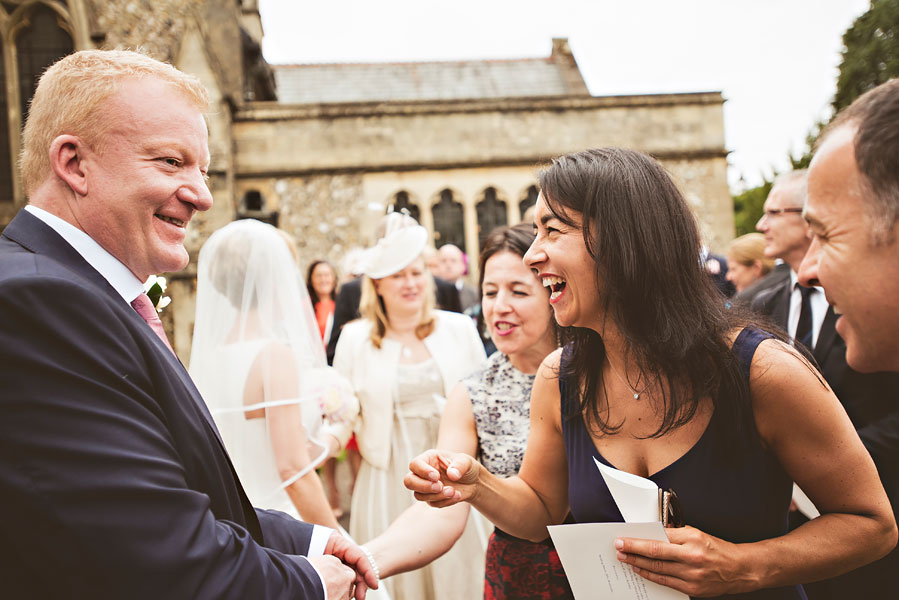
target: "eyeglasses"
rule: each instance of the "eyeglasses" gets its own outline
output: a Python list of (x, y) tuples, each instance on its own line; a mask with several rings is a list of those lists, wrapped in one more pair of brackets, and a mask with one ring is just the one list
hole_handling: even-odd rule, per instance
[(800, 214), (803, 212), (803, 208), (784, 208), (780, 209), (769, 209), (764, 211), (764, 216), (768, 218), (787, 213), (793, 213)]

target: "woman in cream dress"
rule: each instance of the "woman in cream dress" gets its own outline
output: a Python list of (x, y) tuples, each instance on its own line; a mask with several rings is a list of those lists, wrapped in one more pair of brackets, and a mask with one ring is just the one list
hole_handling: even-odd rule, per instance
[[(402, 484), (410, 459), (435, 444), (445, 398), (458, 381), (479, 367), (485, 359), (483, 347), (472, 321), (464, 315), (433, 310), (433, 284), (421, 256), (428, 232), (407, 216), (393, 213), (387, 216), (386, 234), (366, 255), (360, 312), (363, 318), (345, 325), (336, 348), (334, 367), (350, 381), (361, 408), (352, 423), (328, 427), (340, 446), (354, 430), (363, 460), (351, 502), (350, 536), (359, 541), (369, 540), (382, 532), (415, 500)], [(425, 568), (381, 582), (395, 600), (463, 600), (483, 597), (483, 564), (488, 530), (473, 511), (463, 536), (452, 551)]]

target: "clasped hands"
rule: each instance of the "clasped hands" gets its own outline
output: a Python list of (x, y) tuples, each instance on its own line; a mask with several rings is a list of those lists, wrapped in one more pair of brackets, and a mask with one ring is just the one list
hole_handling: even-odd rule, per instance
[(477, 492), (480, 465), (476, 460), (466, 454), (432, 450), (428, 450), (412, 460), (409, 465), (410, 471), (404, 478), (404, 486), (413, 492), (416, 499), (437, 508), (448, 507), (463, 501), (471, 501)]
[[(716, 538), (690, 526), (666, 529), (669, 542), (621, 537), (615, 541), (618, 560), (632, 566), (635, 573), (653, 582), (673, 588), (694, 597), (705, 597), (749, 591), (758, 588), (758, 582), (742, 559), (741, 546)], [(413, 491), (416, 499), (438, 508), (450, 506), (462, 501), (470, 501), (477, 498), (481, 465), (473, 458), (464, 454), (429, 449), (410, 462), (410, 472), (404, 477), (404, 486)]]
[(358, 600), (363, 600), (368, 589), (378, 589), (378, 578), (372, 566), (361, 548), (336, 531), (329, 538), (325, 548), (324, 555), (309, 559), (322, 578), (326, 587), (326, 597), (330, 600), (339, 600), (351, 598)]

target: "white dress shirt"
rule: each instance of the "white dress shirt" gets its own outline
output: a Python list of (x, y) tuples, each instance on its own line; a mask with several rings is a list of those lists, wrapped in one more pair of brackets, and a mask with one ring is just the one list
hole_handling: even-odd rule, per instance
[[(827, 311), (829, 306), (823, 288), (814, 286), (815, 293), (810, 295), (809, 300), (811, 308), (812, 335), (811, 348), (815, 347)], [(787, 332), (795, 339), (801, 310), (802, 300), (797, 273), (791, 269), (790, 276), (792, 290), (787, 322)]]
[[(42, 209), (32, 205), (26, 205), (24, 209), (49, 226), (77, 251), (88, 263), (104, 277), (115, 290), (129, 304), (144, 291), (143, 283), (121, 262), (107, 251), (83, 231), (60, 218)], [(323, 555), (327, 542), (334, 530), (325, 526), (315, 525), (310, 542), (308, 556), (313, 557)], [(316, 570), (320, 577), (325, 594), (325, 600), (327, 600), (327, 588), (321, 574)]]

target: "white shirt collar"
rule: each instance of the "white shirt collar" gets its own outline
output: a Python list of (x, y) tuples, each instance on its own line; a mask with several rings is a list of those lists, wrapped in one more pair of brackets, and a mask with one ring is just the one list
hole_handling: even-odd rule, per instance
[(29, 204), (24, 209), (43, 222), (57, 233), (79, 253), (92, 267), (99, 272), (122, 297), (128, 304), (144, 292), (143, 284), (126, 266), (107, 251), (83, 231), (60, 218), (40, 208)]

